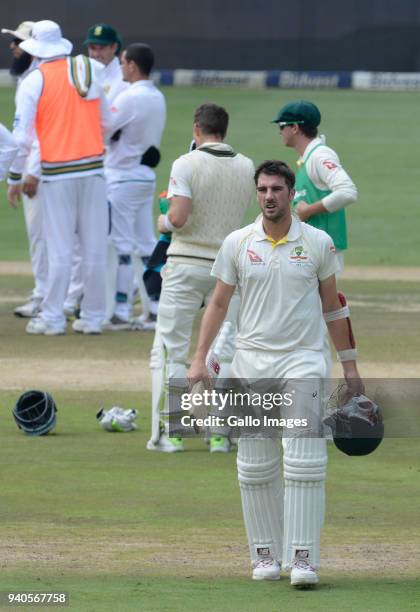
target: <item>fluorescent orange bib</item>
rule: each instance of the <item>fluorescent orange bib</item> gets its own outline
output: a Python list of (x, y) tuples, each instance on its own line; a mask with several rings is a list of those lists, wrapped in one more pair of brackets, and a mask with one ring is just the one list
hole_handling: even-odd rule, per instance
[(43, 76), (43, 88), (38, 105), (35, 125), (40, 145), (41, 161), (49, 163), (64, 163), (102, 155), (104, 151), (104, 147), (100, 124), (100, 99), (88, 100), (81, 97), (69, 81), (67, 59), (61, 59), (44, 63), (38, 66)]

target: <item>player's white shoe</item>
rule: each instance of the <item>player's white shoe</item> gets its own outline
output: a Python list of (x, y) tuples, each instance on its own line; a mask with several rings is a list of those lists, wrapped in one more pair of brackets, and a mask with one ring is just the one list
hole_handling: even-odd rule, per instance
[(28, 323), (26, 327), (26, 331), (28, 334), (53, 336), (54, 335), (62, 335), (66, 333), (66, 327), (53, 327), (49, 325), (40, 317), (36, 317), (31, 319)]
[(318, 577), (314, 567), (306, 560), (297, 559), (293, 563), (291, 573), (291, 585), (299, 588), (310, 587), (318, 583)]
[(253, 567), (253, 571), (252, 576), (253, 580), (280, 580), (280, 564), (275, 560), (271, 557), (265, 557), (258, 560)]
[(26, 303), (14, 309), (14, 315), (20, 317), (25, 318), (29, 318), (37, 316), (40, 312), (40, 307), (42, 300), (42, 298), (31, 297)]
[(228, 453), (231, 448), (230, 439), (225, 436), (212, 436), (210, 439), (210, 453)]
[(132, 329), (136, 331), (155, 331), (156, 327), (156, 323), (157, 317), (156, 315), (150, 313), (147, 317), (144, 315), (140, 315), (139, 317), (135, 318), (132, 324)]
[(76, 319), (72, 324), (72, 328), (75, 332), (84, 334), (89, 335), (98, 335), (102, 333), (102, 325), (93, 325), (85, 320), (83, 319)]
[(148, 450), (165, 452), (170, 453), (176, 452), (180, 452), (184, 451), (184, 448), (182, 438), (178, 437), (170, 437), (165, 433), (161, 433), (159, 440), (156, 444), (151, 440), (149, 440), (146, 447)]

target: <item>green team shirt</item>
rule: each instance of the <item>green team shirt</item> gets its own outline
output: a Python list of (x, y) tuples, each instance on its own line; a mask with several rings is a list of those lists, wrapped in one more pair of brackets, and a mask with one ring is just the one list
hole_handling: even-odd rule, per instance
[[(324, 230), (332, 239), (337, 250), (343, 250), (347, 249), (347, 241), (346, 220), (344, 208), (331, 213), (327, 212), (314, 215), (306, 222), (316, 228)], [(308, 175), (306, 168), (306, 162), (317, 148), (324, 145), (319, 144), (310, 151), (296, 175), (296, 193), (292, 204), (293, 208), (302, 200), (309, 204), (313, 204), (322, 199), (331, 193), (331, 191), (319, 189), (312, 181)]]

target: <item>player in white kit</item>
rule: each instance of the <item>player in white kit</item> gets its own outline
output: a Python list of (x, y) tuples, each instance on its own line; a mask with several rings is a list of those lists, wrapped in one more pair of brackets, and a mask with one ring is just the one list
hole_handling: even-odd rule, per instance
[(39, 140), (42, 171), (43, 225), (47, 242), (48, 262), (48, 281), (40, 316), (28, 323), (26, 331), (31, 334), (57, 335), (65, 333), (64, 303), (70, 278), (72, 255), (76, 230), (80, 239), (83, 261), (83, 277), (84, 295), (80, 319), (73, 323), (74, 331), (87, 334), (101, 333), (105, 310), (105, 272), (106, 236), (108, 221), (105, 184), (103, 172), (104, 137), (109, 117), (109, 108), (96, 76), (96, 69), (86, 57), (69, 58), (73, 44), (62, 37), (60, 27), (52, 21), (45, 20), (35, 23), (31, 38), (21, 43), (21, 48), (40, 60), (39, 66), (23, 81), (19, 92), (14, 133), (20, 149), (11, 170), (15, 172), (16, 179), (9, 179), (8, 199), (13, 205), (20, 196), (22, 187), (19, 176), (32, 143), (35, 129)]
[(153, 219), (153, 200), (156, 178), (153, 168), (160, 158), (159, 149), (166, 118), (166, 106), (164, 96), (155, 86), (150, 76), (154, 61), (152, 49), (148, 45), (141, 43), (135, 43), (128, 46), (122, 55), (122, 67), (124, 79), (129, 84), (129, 88), (118, 95), (114, 101), (111, 110), (112, 120), (110, 130), (113, 135), (109, 144), (105, 164), (112, 223), (111, 236), (118, 258), (117, 276), (115, 302), (112, 316), (106, 328), (113, 330), (129, 329), (132, 312), (133, 285), (134, 277), (133, 259), (137, 246), (136, 225), (138, 217), (141, 216), (142, 250), (141, 256), (150, 256), (156, 244)]
[(324, 517), (324, 487), (327, 459), (326, 444), (319, 427), (322, 407), (320, 384), (327, 371), (323, 350), (325, 331), (325, 318), (348, 384), (353, 390), (364, 390), (356, 365), (356, 353), (349, 336), (347, 317), (349, 309), (343, 309), (337, 295), (335, 273), (338, 267), (333, 242), (326, 233), (301, 222), (292, 215), (290, 205), (294, 196), (294, 174), (284, 162), (268, 161), (259, 166), (255, 174), (257, 197), (262, 213), (255, 223), (232, 233), (226, 238), (213, 266), (212, 275), (218, 279), (212, 299), (204, 315), (197, 347), (188, 376), (191, 384), (209, 377), (205, 362), (208, 350), (222, 323), (235, 288), (239, 289), (240, 303), (238, 321), (237, 349), (232, 365), (232, 376), (252, 380), (272, 379), (283, 389), (292, 382), (297, 396), (287, 416), (306, 414), (319, 414), (315, 427), (304, 435), (295, 428), (292, 436), (283, 436), (283, 483), (277, 439), (259, 434), (244, 434), (239, 441), (237, 464), (244, 518), (253, 570), (253, 578), (257, 580), (279, 580), (281, 567), (290, 572), (292, 586), (308, 586), (318, 583), (317, 571), (320, 565), (320, 535)]

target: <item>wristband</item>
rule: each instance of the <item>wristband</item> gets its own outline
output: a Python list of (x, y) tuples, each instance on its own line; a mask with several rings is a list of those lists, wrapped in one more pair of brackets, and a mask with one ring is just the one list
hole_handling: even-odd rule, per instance
[(353, 348), (351, 349), (343, 350), (337, 352), (337, 358), (339, 362), (354, 361), (357, 359), (357, 349)]
[(9, 171), (8, 176), (8, 184), (17, 184), (21, 183), (22, 179), (22, 174)]
[(342, 308), (324, 313), (324, 319), (326, 323), (334, 321), (341, 319), (349, 318), (350, 314), (349, 307), (346, 305), (342, 307)]
[(163, 220), (165, 227), (170, 233), (176, 231), (177, 228), (171, 223), (169, 219), (167, 214), (163, 216)]

